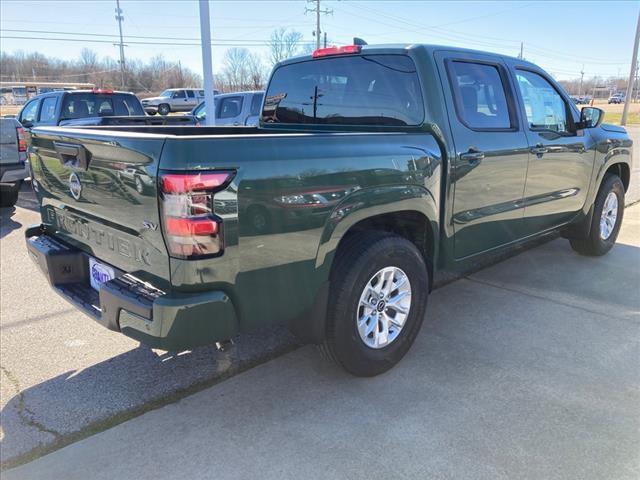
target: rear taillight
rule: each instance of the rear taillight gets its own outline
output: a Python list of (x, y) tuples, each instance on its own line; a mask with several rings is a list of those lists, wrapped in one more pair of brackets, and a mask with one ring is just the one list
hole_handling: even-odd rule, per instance
[(213, 171), (215, 172), (183, 173), (164, 172), (160, 175), (161, 205), (163, 217), (163, 226), (167, 244), (170, 254), (175, 257), (189, 259), (201, 258), (220, 254), (224, 248), (222, 230), (222, 219), (216, 216), (213, 211), (213, 199), (214, 193), (223, 189), (227, 186), (235, 173), (227, 171)]
[(27, 150), (27, 144), (25, 135), (25, 131), (23, 127), (16, 127), (16, 131), (18, 143), (18, 151), (21, 152), (26, 152)]

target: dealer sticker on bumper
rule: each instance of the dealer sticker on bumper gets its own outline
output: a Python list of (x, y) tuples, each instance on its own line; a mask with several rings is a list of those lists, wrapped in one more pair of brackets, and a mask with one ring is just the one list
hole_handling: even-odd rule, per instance
[(115, 273), (113, 268), (99, 262), (92, 258), (89, 259), (90, 281), (91, 285), (94, 289), (99, 291), (102, 284), (114, 278), (115, 278)]

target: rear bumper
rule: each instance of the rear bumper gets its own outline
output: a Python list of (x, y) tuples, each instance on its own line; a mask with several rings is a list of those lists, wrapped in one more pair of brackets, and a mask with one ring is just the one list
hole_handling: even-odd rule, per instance
[(19, 182), (30, 176), (29, 175), (29, 170), (28, 161), (25, 160), (18, 163), (6, 165), (0, 165), (0, 184), (14, 184)]
[(169, 294), (124, 272), (117, 272), (116, 278), (103, 284), (98, 293), (89, 284), (89, 255), (79, 250), (64, 244), (45, 232), (42, 225), (27, 228), (25, 235), (29, 255), (42, 271), (55, 291), (86, 314), (107, 328), (124, 334), (152, 347), (167, 350), (181, 350), (229, 339), (238, 332), (238, 324), (234, 307), (228, 296), (219, 290), (195, 294)]

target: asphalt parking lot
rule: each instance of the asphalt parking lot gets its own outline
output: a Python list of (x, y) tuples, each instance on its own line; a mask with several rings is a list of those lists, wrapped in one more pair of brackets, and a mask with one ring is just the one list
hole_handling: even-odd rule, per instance
[[(204, 472), (216, 472), (220, 478), (305, 476), (368, 478), (638, 478), (640, 474), (639, 316), (640, 304), (640, 205), (628, 209), (618, 246), (606, 257), (588, 260), (573, 253), (565, 240), (555, 240), (433, 292), (428, 321), (410, 355), (392, 372), (372, 380), (353, 379), (322, 360), (310, 346), (299, 349), (286, 330), (270, 330), (244, 336), (226, 353), (208, 347), (176, 356), (153, 351), (93, 323), (52, 293), (24, 250), (22, 229), (39, 220), (34, 199), (27, 190), (15, 209), (1, 210), (0, 239), (0, 359), (1, 457), (6, 468), (68, 445), (27, 465), (3, 473), (3, 478), (86, 478), (87, 468), (98, 478), (146, 478), (152, 476), (205, 477)], [(637, 159), (627, 203), (640, 199), (640, 178)]]
[[(605, 258), (584, 258), (572, 252), (565, 240), (558, 239), (435, 291), (431, 297), (426, 322), (412, 350), (396, 369), (373, 379), (355, 379), (321, 358), (312, 346), (304, 347), (172, 404), (150, 412), (5, 473), (3, 479), (86, 479), (89, 471), (92, 479), (185, 478), (311, 478), (592, 479), (637, 479), (640, 475), (640, 342), (640, 205), (628, 209), (619, 243)], [(110, 388), (100, 378), (87, 402), (109, 394)], [(120, 364), (121, 376), (131, 377)]]

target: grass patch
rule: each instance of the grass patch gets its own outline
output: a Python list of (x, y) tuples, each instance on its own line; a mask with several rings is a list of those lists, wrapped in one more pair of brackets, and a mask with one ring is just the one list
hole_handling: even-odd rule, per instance
[[(622, 114), (621, 112), (605, 112), (604, 122), (607, 123), (618, 124), (619, 126), (621, 120)], [(627, 125), (634, 124), (640, 124), (640, 112), (634, 112), (628, 112), (627, 121)]]

